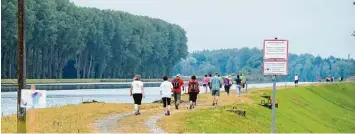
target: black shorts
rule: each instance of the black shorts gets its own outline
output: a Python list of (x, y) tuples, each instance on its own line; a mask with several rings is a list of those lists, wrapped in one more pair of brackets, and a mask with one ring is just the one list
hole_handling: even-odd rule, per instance
[(229, 93), (230, 87), (230, 85), (225, 85), (224, 88), (225, 88), (225, 92)]
[(163, 103), (163, 107), (166, 107), (166, 105), (170, 105), (171, 101), (171, 98), (165, 97), (162, 98)]
[(134, 104), (136, 104), (141, 105), (142, 97), (143, 97), (141, 93), (135, 93), (137, 94), (133, 94)]
[(203, 84), (203, 87), (206, 87), (207, 85), (208, 84)]
[(297, 84), (298, 84), (298, 80), (295, 80), (294, 83)]
[(199, 93), (194, 92), (190, 92), (189, 95), (189, 100), (193, 102), (196, 102), (197, 98), (197, 94)]

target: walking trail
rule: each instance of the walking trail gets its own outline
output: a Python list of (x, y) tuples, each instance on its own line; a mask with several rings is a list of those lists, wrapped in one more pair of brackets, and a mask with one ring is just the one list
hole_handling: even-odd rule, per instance
[[(137, 116), (133, 114), (133, 110), (132, 112), (110, 115), (106, 117), (100, 119), (95, 123), (96, 131), (100, 133), (168, 133), (159, 127), (157, 123), (160, 119), (165, 117), (163, 108), (161, 104), (146, 106), (143, 103), (142, 108), (147, 109), (141, 111), (141, 115)], [(212, 103), (213, 99), (210, 93), (205, 94), (200, 94), (198, 100), (196, 108), (190, 110), (188, 109), (189, 103), (184, 104), (180, 104), (179, 110), (176, 110), (172, 104), (171, 108), (171, 115), (169, 116), (174, 116), (175, 113), (185, 112), (208, 108), (213, 108)], [(220, 106), (241, 103), (250, 103), (253, 101), (247, 97), (243, 96), (238, 97), (232, 92), (230, 96), (226, 96), (225, 92), (221, 92), (220, 101)], [(188, 95), (183, 95), (181, 100), (188, 100)]]
[[(100, 119), (98, 119), (94, 125), (95, 132), (104, 133), (166, 133), (166, 131), (159, 127), (158, 123), (160, 119), (166, 117), (164, 114), (164, 110), (161, 104), (143, 104), (142, 107), (141, 115), (137, 116), (133, 114), (133, 104), (132, 107), (132, 112), (117, 114), (110, 115)], [(171, 116), (173, 116), (177, 113), (185, 113), (190, 111), (194, 111), (200, 109), (213, 108), (212, 103), (213, 97), (208, 93), (199, 93), (197, 103), (197, 107), (191, 110), (188, 109), (189, 103), (184, 104), (180, 104), (179, 110), (175, 110), (175, 108), (172, 103), (171, 110)], [(228, 97), (225, 92), (221, 92), (221, 96), (219, 98), (219, 102), (220, 106), (235, 104), (245, 103), (250, 104), (253, 102), (249, 97), (248, 93), (245, 93), (241, 96), (236, 96), (235, 89), (231, 89), (231, 93)], [(255, 91), (260, 90), (264, 90), (267, 88), (255, 88), (253, 89), (248, 89), (249, 93)], [(188, 95), (184, 94), (181, 99), (184, 100), (188, 100)], [(277, 90), (284, 89), (287, 87), (280, 86)], [(305, 84), (301, 86), (305, 86), (309, 84)]]

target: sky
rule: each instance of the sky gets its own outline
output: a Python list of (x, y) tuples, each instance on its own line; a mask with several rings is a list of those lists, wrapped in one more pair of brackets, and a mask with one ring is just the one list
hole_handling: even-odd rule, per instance
[(352, 58), (355, 58), (355, 37), (351, 36), (355, 26), (355, 6), (352, 4), (354, 0), (70, 0), (79, 6), (86, 7), (95, 7), (101, 9), (108, 9), (124, 11), (129, 13), (157, 18), (179, 25), (187, 31), (188, 44), (187, 42), (189, 53), (197, 50), (231, 48), (254, 47), (262, 49), (264, 39), (272, 39), (276, 37), (289, 40), (289, 52), (296, 54), (309, 53), (317, 56), (328, 57), (331, 55), (342, 58), (347, 58), (349, 53)]

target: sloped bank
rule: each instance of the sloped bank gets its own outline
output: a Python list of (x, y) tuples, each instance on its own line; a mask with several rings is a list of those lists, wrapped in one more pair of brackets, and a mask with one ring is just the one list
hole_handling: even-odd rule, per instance
[[(276, 132), (350, 132), (355, 133), (354, 123), (355, 125), (355, 83), (346, 82), (348, 83), (342, 83), (319, 85), (304, 86), (295, 88), (288, 88), (284, 90), (277, 90), (277, 96), (280, 104), (276, 111)], [(267, 108), (260, 106), (260, 102), (265, 99), (259, 96), (265, 93), (270, 94), (271, 90), (262, 90), (251, 93), (250, 96), (253, 100), (253, 104), (249, 104), (231, 105), (214, 109), (208, 109), (198, 110), (182, 115), (177, 114), (172, 116), (179, 116), (179, 118), (169, 117), (171, 118), (164, 118), (158, 123), (162, 126), (162, 124), (173, 120), (174, 124), (181, 124), (181, 126), (177, 125), (170, 127), (164, 127), (165, 131), (170, 132), (266, 132), (266, 133), (271, 131), (271, 110)], [(246, 117), (239, 116), (231, 112), (227, 112), (234, 106), (246, 111)]]

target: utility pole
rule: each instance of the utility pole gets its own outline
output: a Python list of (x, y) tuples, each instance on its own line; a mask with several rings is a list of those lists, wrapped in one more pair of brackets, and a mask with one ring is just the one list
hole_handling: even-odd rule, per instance
[(25, 49), (26, 51), (25, 42), (25, 33), (24, 29), (25, 25), (24, 20), (25, 15), (24, 6), (24, 0), (18, 0), (18, 12), (17, 16), (18, 26), (18, 42), (17, 65), (17, 71), (18, 79), (17, 84), (18, 82), (17, 101), (17, 132), (20, 133), (26, 133), (26, 109), (21, 107), (21, 90), (25, 88), (26, 82), (26, 54)]

